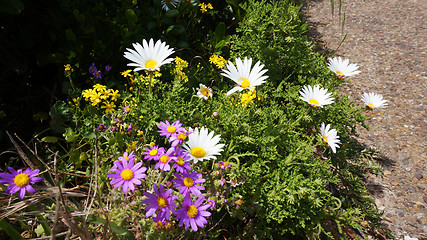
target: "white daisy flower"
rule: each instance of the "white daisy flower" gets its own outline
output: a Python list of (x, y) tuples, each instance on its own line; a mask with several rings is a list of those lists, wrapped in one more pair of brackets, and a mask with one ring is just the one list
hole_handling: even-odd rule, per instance
[(238, 86), (233, 88), (226, 93), (229, 95), (237, 91), (241, 91), (247, 89), (252, 91), (255, 87), (264, 83), (268, 76), (263, 76), (263, 74), (267, 72), (267, 69), (262, 70), (265, 66), (258, 61), (251, 70), (252, 60), (245, 57), (243, 62), (239, 57), (236, 60), (237, 69), (231, 61), (227, 62), (226, 67), (221, 74), (222, 75), (236, 82)]
[(323, 141), (327, 143), (330, 147), (332, 149), (333, 153), (336, 153), (336, 148), (340, 148), (338, 144), (342, 144), (341, 143), (339, 139), (339, 135), (338, 137), (337, 132), (335, 129), (330, 129), (330, 124), (329, 124), (325, 126), (325, 123), (322, 122), (320, 129), (320, 131)]
[(363, 96), (361, 100), (363, 101), (365, 105), (371, 109), (378, 108), (380, 108), (387, 105), (387, 100), (383, 100), (383, 96), (379, 94), (376, 94), (372, 92), (370, 93), (363, 93)]
[(151, 71), (159, 71), (161, 66), (169, 63), (173, 61), (173, 58), (167, 58), (175, 51), (159, 39), (154, 45), (153, 39), (150, 39), (148, 43), (144, 38), (142, 47), (141, 44), (137, 43), (132, 44), (135, 50), (127, 48), (129, 52), (125, 52), (124, 57), (134, 62), (126, 65), (136, 67), (134, 71), (146, 70)]
[(213, 94), (213, 90), (211, 88), (207, 87), (203, 84), (200, 83), (199, 86), (199, 88), (196, 88), (197, 92), (197, 96), (200, 98), (205, 99), (203, 100), (208, 100)]
[(184, 148), (189, 154), (192, 160), (196, 163), (200, 161), (211, 159), (216, 159), (216, 155), (220, 155), (220, 152), (224, 150), (222, 149), (226, 144), (218, 144), (220, 140), (220, 135), (214, 136), (214, 131), (208, 132), (209, 130), (203, 127), (199, 130), (197, 127), (194, 131), (190, 128), (190, 131), (193, 131), (188, 137), (188, 140)]
[(162, 8), (163, 10), (168, 11), (170, 10), (170, 6), (173, 6), (175, 9), (177, 5), (179, 1), (180, 0), (161, 0)]
[(332, 93), (327, 93), (327, 89), (321, 88), (317, 85), (313, 86), (312, 88), (309, 84), (308, 86), (304, 86), (302, 90), (299, 93), (303, 96), (299, 98), (308, 103), (312, 106), (315, 107), (322, 107), (329, 104), (333, 103), (334, 98), (331, 98)]
[(336, 75), (337, 77), (341, 79), (358, 74), (361, 72), (356, 70), (360, 67), (358, 67), (357, 64), (349, 64), (349, 59), (346, 59), (342, 60), (341, 57), (335, 57), (332, 59), (328, 58), (329, 62), (327, 64), (329, 69), (333, 71)]

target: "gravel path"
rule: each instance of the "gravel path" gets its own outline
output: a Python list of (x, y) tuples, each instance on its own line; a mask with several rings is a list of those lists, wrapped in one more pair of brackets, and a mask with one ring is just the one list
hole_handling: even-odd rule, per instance
[[(334, 17), (331, 15), (331, 0), (310, 0), (310, 7), (307, 14), (309, 23), (321, 36), (327, 48), (336, 49), (345, 33), (347, 37), (339, 48), (337, 55), (350, 59), (350, 63), (357, 63), (363, 73), (351, 78), (351, 82), (343, 85), (342, 90), (353, 100), (361, 103), (360, 99), (363, 92), (374, 92), (383, 95), (389, 102), (386, 108), (366, 113), (371, 119), (367, 122), (371, 130), (359, 129), (358, 141), (375, 148), (383, 155), (383, 160), (379, 161), (384, 172), (384, 177), (370, 177), (367, 187), (375, 198), (378, 208), (384, 211), (384, 222), (394, 234), (397, 239), (401, 239), (405, 236), (427, 239), (427, 153), (426, 149), (427, 139), (427, 113), (426, 108), (427, 78), (426, 59), (427, 39), (426, 22), (427, 0), (342, 0), (342, 13), (345, 13), (345, 23), (343, 32), (341, 26), (342, 16), (338, 16), (338, 9), (336, 5)], [(338, 0), (334, 2), (338, 6)]]

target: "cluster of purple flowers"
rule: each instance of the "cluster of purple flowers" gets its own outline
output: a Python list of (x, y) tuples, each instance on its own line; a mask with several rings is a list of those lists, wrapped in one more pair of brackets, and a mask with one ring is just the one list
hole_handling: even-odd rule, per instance
[[(100, 79), (102, 78), (102, 72), (96, 68), (95, 64), (93, 62), (92, 64), (89, 68), (89, 73), (93, 75), (95, 78)], [(107, 65), (106, 67), (105, 65), (105, 69), (108, 73), (111, 69), (111, 66)]]
[[(174, 202), (179, 196), (171, 196), (172, 188), (165, 191), (163, 185), (153, 185), (154, 194), (147, 192), (143, 194), (149, 198), (141, 202), (144, 204), (148, 204), (145, 209), (147, 210), (146, 217), (152, 216), (157, 227), (170, 218), (170, 213), (174, 214), (179, 222), (179, 226), (185, 224), (186, 230), (190, 227), (196, 232), (200, 226), (202, 229), (207, 222), (206, 217), (210, 217), (211, 213), (205, 210), (214, 206), (213, 201), (203, 204), (205, 197), (200, 191), (206, 189), (198, 184), (204, 183), (206, 180), (202, 178), (202, 174), (195, 171), (191, 171), (191, 166), (189, 161), (190, 157), (188, 152), (183, 150), (182, 145), (187, 139), (187, 136), (192, 132), (186, 130), (179, 121), (169, 123), (167, 120), (157, 125), (160, 136), (165, 136), (172, 147), (166, 149), (158, 145), (152, 144), (141, 154), (145, 155), (144, 159), (158, 161), (153, 168), (168, 171), (175, 169), (174, 179), (168, 182), (166, 186), (171, 187), (173, 185), (183, 197), (182, 208), (178, 209)], [(192, 195), (199, 196), (196, 201), (192, 202)]]
[[(173, 215), (179, 222), (179, 228), (184, 224), (187, 231), (190, 226), (195, 232), (199, 228), (203, 228), (207, 222), (206, 218), (212, 215), (207, 209), (215, 209), (215, 201), (212, 199), (205, 201), (205, 195), (201, 192), (206, 189), (201, 185), (207, 180), (202, 177), (202, 174), (192, 169), (190, 162), (190, 153), (184, 150), (182, 146), (192, 132), (185, 129), (179, 121), (171, 123), (167, 121), (161, 122), (157, 125), (159, 134), (166, 137), (171, 146), (167, 148), (152, 143), (143, 150), (142, 154), (143, 160), (153, 161), (154, 168), (166, 172), (175, 171), (166, 177), (173, 176), (174, 178), (164, 184), (160, 183), (153, 184), (152, 190), (144, 193), (147, 198), (141, 202), (146, 205), (146, 217), (151, 217), (155, 223), (156, 229), (167, 228), (171, 227), (170, 220)], [(140, 179), (145, 178), (147, 168), (142, 166), (142, 162), (135, 164), (135, 156), (134, 152), (125, 152), (119, 157), (119, 161), (114, 161), (114, 166), (110, 171), (115, 172), (107, 176), (113, 178), (110, 183), (114, 188), (121, 187), (123, 192), (132, 191), (136, 190), (134, 185), (141, 185)], [(232, 166), (230, 163), (220, 161), (219, 170), (225, 170)], [(182, 198), (181, 208), (178, 208), (176, 201)]]
[(232, 164), (230, 162), (226, 161), (227, 162), (220, 161), (219, 160), (218, 165), (217, 175), (221, 176), (220, 183), (221, 187), (225, 186), (226, 180), (223, 176), (222, 171), (224, 171), (232, 167)]

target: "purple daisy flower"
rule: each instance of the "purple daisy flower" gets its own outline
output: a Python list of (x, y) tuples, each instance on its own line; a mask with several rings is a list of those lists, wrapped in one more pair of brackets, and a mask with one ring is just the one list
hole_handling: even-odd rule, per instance
[(156, 126), (161, 130), (156, 131), (160, 133), (160, 136), (165, 136), (168, 138), (173, 134), (176, 132), (180, 132), (185, 130), (185, 127), (184, 129), (178, 119), (177, 121), (171, 124), (166, 120), (165, 122), (160, 122), (160, 124)]
[(189, 153), (185, 151), (184, 152), (182, 148), (178, 147), (176, 147), (175, 151), (175, 155), (177, 158), (177, 159), (173, 165), (173, 168), (175, 168), (177, 172), (183, 173), (191, 170), (190, 164), (191, 163), (186, 160), (188, 160), (192, 157), (187, 154)]
[(127, 129), (128, 133), (129, 132), (132, 130), (133, 126), (131, 123)]
[(152, 160), (159, 160), (160, 156), (165, 152), (165, 149), (162, 147), (159, 148), (159, 145), (152, 145), (154, 146), (150, 146), (150, 148), (145, 148), (146, 151), (141, 154), (143, 155), (147, 155), (143, 158), (145, 159)]
[(104, 131), (108, 128), (103, 124), (99, 124), (98, 126), (98, 130), (103, 131)]
[(201, 183), (202, 183), (206, 181), (206, 180), (202, 178), (201, 179), (202, 175), (201, 173), (197, 173), (197, 171), (193, 171), (190, 175), (188, 170), (182, 174), (183, 176), (179, 175), (181, 174), (175, 173), (174, 176), (178, 179), (175, 179), (171, 180), (175, 183), (175, 187), (179, 187), (179, 193), (183, 195), (184, 197), (189, 191), (197, 196), (201, 195), (200, 189), (201, 190), (205, 190), (205, 188), (196, 184)]
[(93, 76), (96, 76), (94, 77), (98, 79), (102, 78), (102, 74), (101, 71), (95, 71), (93, 74)]
[(105, 68), (108, 73), (111, 69), (111, 66), (110, 65), (106, 65)]
[(94, 73), (98, 71), (93, 62), (92, 65), (89, 69), (89, 73), (93, 75), (96, 74)]
[(149, 198), (141, 201), (144, 204), (149, 204), (145, 207), (146, 213), (146, 217), (149, 217), (155, 214), (155, 222), (162, 221), (166, 218), (168, 221), (170, 218), (170, 212), (174, 213), (177, 206), (174, 202), (179, 197), (171, 195), (173, 191), (171, 188), (165, 191), (163, 186), (164, 185), (160, 184), (158, 190), (156, 184), (153, 184), (153, 189), (155, 194), (145, 192), (144, 195)]
[(131, 109), (130, 110), (130, 106), (125, 106), (123, 110), (124, 110), (125, 113), (129, 113)]
[(208, 203), (211, 205), (210, 208), (210, 209), (214, 209), (216, 204), (216, 202), (212, 199), (208, 199), (207, 202)]
[(38, 169), (33, 170), (29, 168), (25, 170), (19, 169), (16, 171), (11, 167), (7, 167), (10, 173), (0, 173), (0, 184), (9, 184), (5, 191), (7, 193), (11, 195), (19, 191), (19, 196), (22, 200), (24, 198), (26, 191), (35, 194), (35, 189), (29, 184), (33, 184), (43, 180), (43, 177), (36, 177), (40, 170)]
[(188, 135), (189, 135), (194, 131), (188, 131), (184, 129), (186, 128), (181, 128), (184, 130), (180, 131), (177, 131), (170, 136), (169, 141), (170, 142), (172, 147), (176, 147), (178, 145), (182, 145), (182, 143), (186, 140), (187, 140)]
[(130, 154), (126, 151), (122, 154), (124, 155), (117, 158), (122, 161), (125, 160), (134, 161), (136, 156), (133, 150)]
[(135, 190), (134, 184), (138, 185), (142, 184), (141, 183), (140, 179), (145, 178), (147, 175), (143, 173), (148, 169), (146, 167), (142, 167), (142, 162), (135, 164), (133, 159), (129, 160), (129, 163), (125, 158), (121, 161), (114, 161), (114, 167), (108, 171), (116, 172), (112, 174), (108, 174), (107, 177), (114, 178), (109, 183), (115, 188), (122, 186), (123, 193), (127, 192), (129, 189), (133, 191)]
[(196, 231), (198, 230), (198, 226), (203, 228), (207, 221), (205, 217), (211, 216), (211, 213), (205, 210), (211, 206), (208, 202), (208, 204), (201, 205), (206, 197), (201, 195), (194, 204), (191, 200), (190, 195), (191, 194), (187, 194), (184, 199), (182, 206), (182, 208), (177, 210), (175, 214), (179, 222), (179, 226), (185, 225), (187, 231), (190, 225), (193, 230)]
[(175, 153), (175, 149), (174, 148), (170, 148), (165, 152), (162, 153), (159, 158), (158, 161), (154, 167), (156, 169), (160, 168), (161, 170), (166, 171), (170, 171), (171, 167), (170, 168), (169, 162), (173, 161), (172, 162), (177, 160), (177, 157), (173, 154)]

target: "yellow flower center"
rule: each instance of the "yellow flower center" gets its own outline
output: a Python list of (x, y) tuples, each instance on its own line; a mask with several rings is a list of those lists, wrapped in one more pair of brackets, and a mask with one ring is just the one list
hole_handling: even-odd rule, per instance
[(339, 71), (336, 71), (336, 74), (340, 76), (343, 76), (344, 75), (343, 72)]
[(150, 150), (149, 153), (150, 156), (154, 156), (157, 155), (158, 151), (157, 149), (152, 149), (154, 150)]
[(229, 161), (225, 162), (222, 164), (226, 167), (231, 163), (227, 162)]
[(187, 135), (183, 133), (179, 133), (181, 134), (178, 134), (177, 138), (182, 141), (186, 139), (187, 137)]
[(323, 140), (327, 143), (328, 143), (328, 139), (326, 135), (322, 135)]
[(188, 206), (187, 213), (190, 218), (193, 218), (197, 216), (198, 212), (197, 206), (196, 208), (194, 205), (191, 205), (189, 208)]
[(21, 173), (14, 177), (14, 183), (19, 187), (24, 187), (28, 185), (30, 181), (30, 179), (28, 175), (24, 173)]
[(161, 228), (163, 224), (162, 221), (161, 222), (160, 220), (156, 222), (155, 225), (157, 228)]
[(249, 87), (250, 87), (250, 83), (248, 79), (244, 78), (240, 78), (242, 79), (242, 84), (241, 82), (240, 86), (245, 89)]
[(171, 133), (174, 133), (176, 131), (176, 127), (172, 126), (168, 126), (170, 127), (167, 127), (166, 131), (167, 129), (167, 132)]
[(369, 103), (368, 106), (369, 107), (372, 109), (376, 107), (371, 103)]
[(130, 169), (126, 169), (122, 171), (120, 177), (121, 175), (121, 178), (125, 180), (129, 180), (133, 178), (134, 174), (133, 173)]
[(190, 152), (192, 156), (194, 156), (196, 158), (202, 158), (206, 156), (206, 152), (203, 148), (199, 147), (193, 147)]
[(169, 159), (169, 156), (165, 155), (162, 155), (160, 158), (160, 162), (165, 163), (167, 163)]
[(166, 198), (162, 197), (158, 197), (157, 199), (157, 203), (159, 207), (163, 208), (167, 206), (168, 204)]
[(319, 105), (319, 102), (315, 99), (310, 99), (309, 102), (309, 104), (318, 105)]
[(157, 62), (153, 60), (148, 60), (147, 62), (146, 60), (145, 67), (145, 68), (152, 69), (154, 69), (157, 64)]
[(178, 159), (179, 160), (175, 162), (180, 166), (183, 166), (185, 162), (183, 158), (179, 156)]
[(188, 187), (192, 187), (194, 184), (194, 182), (192, 178), (186, 177), (188, 178), (184, 178), (183, 183), (184, 181), (184, 185)]
[(206, 88), (202, 88), (200, 91), (200, 93), (208, 98), (209, 98), (210, 94), (209, 90)]

